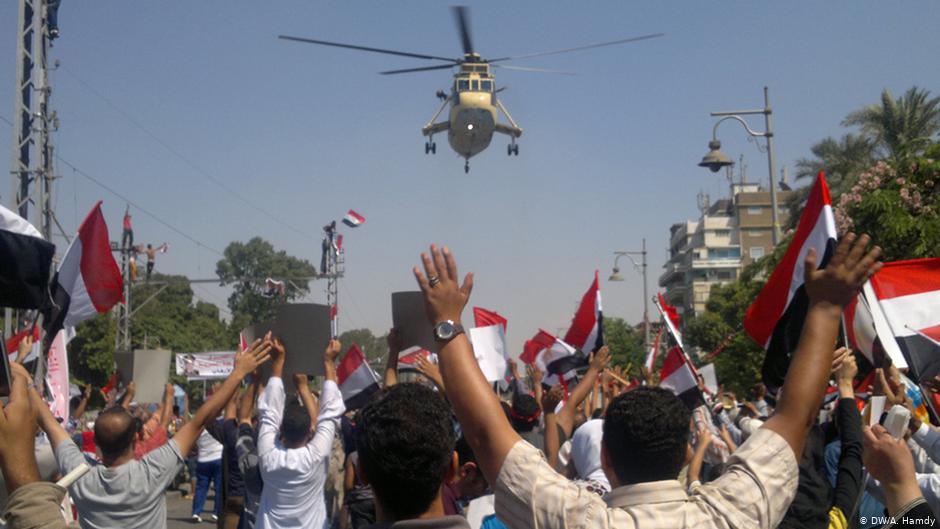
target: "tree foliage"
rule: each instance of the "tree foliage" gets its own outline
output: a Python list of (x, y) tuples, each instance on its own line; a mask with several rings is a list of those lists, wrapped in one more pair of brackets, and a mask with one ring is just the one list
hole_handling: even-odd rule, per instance
[(940, 131), (940, 97), (930, 97), (930, 92), (915, 86), (907, 90), (902, 97), (895, 99), (887, 88), (882, 91), (880, 103), (866, 106), (849, 114), (842, 123), (845, 126), (858, 126), (863, 134), (870, 139), (883, 150), (883, 154), (896, 162), (904, 161), (909, 157), (922, 153)]
[(353, 343), (357, 344), (369, 361), (371, 362), (384, 360), (388, 351), (386, 340), (387, 334), (379, 336), (375, 336), (371, 330), (366, 328), (348, 330), (340, 334), (338, 338), (342, 345), (342, 350), (344, 354)]
[[(308, 281), (296, 278), (312, 277), (316, 275), (316, 269), (309, 261), (289, 255), (284, 250), (276, 251), (272, 244), (259, 237), (254, 237), (246, 243), (236, 241), (229, 244), (224, 251), (224, 258), (218, 261), (216, 271), (222, 285), (233, 285), (233, 291), (228, 300), (228, 306), (232, 313), (231, 328), (240, 330), (251, 323), (260, 322), (272, 318), (278, 305), (286, 301), (293, 301), (309, 293)], [(264, 278), (286, 279), (286, 291), (284, 297), (267, 298), (262, 295)]]
[(644, 337), (642, 332), (638, 331), (621, 318), (613, 318), (605, 317), (603, 321), (604, 339), (610, 350), (612, 364), (625, 366), (631, 363), (635, 369), (642, 365), (645, 359), (644, 344)]

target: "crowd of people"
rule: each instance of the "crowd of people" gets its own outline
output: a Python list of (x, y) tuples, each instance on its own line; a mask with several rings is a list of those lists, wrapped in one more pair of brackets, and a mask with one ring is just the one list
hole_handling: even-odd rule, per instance
[[(340, 344), (332, 340), (323, 353), (324, 380), (315, 393), (305, 375), (292, 375), (290, 391), (285, 383), (285, 348), (270, 333), (237, 353), (233, 371), (194, 413), (174, 407), (172, 385), (156, 407), (134, 404), (134, 387), (97, 414), (93, 424), (80, 424), (90, 393), (84, 393), (69, 422), (55, 419), (22, 366), (13, 362), (11, 396), (0, 414), (0, 464), (8, 495), (4, 512), (7, 528), (166, 528), (166, 491), (190, 465), (193, 522), (201, 522), (210, 484), (215, 490), (214, 518), (221, 528), (406, 529), (471, 528), (725, 528), (931, 526), (940, 503), (940, 430), (912, 418), (907, 434), (898, 439), (879, 424), (869, 427), (869, 407), (860, 412), (854, 389), (858, 370), (852, 351), (836, 347), (842, 310), (879, 267), (879, 250), (864, 236), (847, 235), (822, 269), (817, 269), (815, 253), (806, 256), (805, 289), (810, 300), (801, 337), (782, 388), (772, 395), (759, 385), (748, 395), (703, 392), (703, 402), (693, 409), (671, 391), (657, 386), (651, 377), (635, 383), (613, 366), (606, 346), (590, 354), (587, 368), (574, 387), (544, 385), (548, 375), (529, 365), (525, 375), (512, 363), (510, 392), (504, 399), (483, 376), (460, 322), (473, 287), (472, 273), (460, 281), (453, 253), (432, 245), (414, 271), (432, 325), (446, 324), (457, 331), (439, 340), (436, 363), (420, 358), (421, 381), (399, 382), (398, 357), (402, 344), (394, 330), (389, 335), (389, 356), (381, 387), (361, 409), (347, 410), (336, 378)], [(875, 388), (892, 405), (908, 405), (895, 368), (877, 372)], [(54, 469), (42, 472), (42, 445), (51, 447)], [(266, 381), (260, 367), (269, 361)], [(824, 400), (828, 387), (836, 397)]]

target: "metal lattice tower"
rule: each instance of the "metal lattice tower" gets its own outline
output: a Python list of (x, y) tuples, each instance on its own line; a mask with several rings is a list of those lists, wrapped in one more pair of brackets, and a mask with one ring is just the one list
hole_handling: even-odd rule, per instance
[[(36, 206), (33, 222), (47, 240), (52, 241), (53, 224), (58, 224), (53, 210), (52, 193), (55, 176), (54, 165), (54, 150), (51, 139), (51, 132), (56, 128), (57, 120), (50, 104), (51, 88), (48, 78), (48, 55), (51, 39), (47, 22), (48, 14), (48, 0), (20, 0), (16, 39), (16, 84), (14, 96), (13, 127), (13, 140), (11, 162), (11, 191), (10, 206), (24, 219), (30, 220), (30, 202)], [(10, 334), (14, 320), (13, 312), (7, 309), (5, 316), (4, 333)], [(38, 96), (34, 103), (34, 93)]]

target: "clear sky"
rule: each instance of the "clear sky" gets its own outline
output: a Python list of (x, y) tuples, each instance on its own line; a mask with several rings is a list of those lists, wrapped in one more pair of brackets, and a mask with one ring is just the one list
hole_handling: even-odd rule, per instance
[[(378, 70), (429, 65), (423, 61), (279, 41), (279, 33), (458, 57), (459, 43), (446, 4), (428, 1), (390, 2), (149, 2), (64, 0), (60, 12), (61, 35), (51, 55), (63, 65), (52, 76), (61, 129), (54, 138), (61, 156), (203, 244), (199, 246), (139, 211), (134, 211), (135, 235), (140, 242), (170, 242), (172, 250), (158, 261), (159, 271), (213, 278), (217, 253), (230, 242), (260, 235), (287, 252), (319, 262), (320, 227), (352, 207), (368, 219), (363, 227), (346, 232), (347, 276), (341, 283), (341, 327), (369, 327), (378, 333), (390, 327), (390, 292), (415, 288), (410, 269), (430, 241), (450, 244), (463, 270), (477, 272), (473, 303), (506, 314), (513, 353), (541, 326), (552, 333), (566, 327), (596, 268), (607, 279), (615, 250), (636, 250), (648, 238), (651, 292), (655, 292), (672, 223), (697, 216), (696, 195), (701, 189), (716, 198), (727, 192), (724, 178), (697, 167), (711, 134), (710, 111), (761, 107), (763, 85), (770, 85), (776, 132), (778, 167), (790, 165), (823, 136), (843, 134), (838, 122), (850, 111), (876, 101), (885, 86), (898, 94), (914, 84), (939, 92), (937, 1), (883, 2), (482, 2), (470, 4), (475, 46), (484, 57), (540, 51), (656, 32), (667, 35), (654, 40), (514, 63), (525, 66), (578, 71), (577, 77), (497, 71), (502, 100), (524, 130), (518, 157), (506, 157), (504, 135), (471, 162), (470, 176), (440, 136), (437, 156), (425, 156), (420, 128), (438, 107), (434, 92), (451, 84), (448, 70), (387, 78), (375, 74)], [(125, 203), (60, 163), (56, 199), (60, 220), (72, 232), (96, 199), (102, 199), (114, 239), (118, 237)], [(17, 1), (0, 1), (0, 117), (12, 118)], [(642, 278), (623, 265), (626, 282), (602, 284), (605, 313), (639, 322), (642, 317)], [(745, 155), (750, 178), (767, 179), (766, 159), (735, 123), (725, 123), (718, 132), (729, 156)], [(0, 167), (10, 167), (10, 126), (0, 122)], [(197, 285), (197, 296), (224, 307), (225, 289)], [(311, 300), (325, 301), (325, 283), (315, 283)], [(249, 208), (231, 192), (249, 199), (268, 214)], [(3, 177), (0, 194), (8, 205), (10, 184)]]

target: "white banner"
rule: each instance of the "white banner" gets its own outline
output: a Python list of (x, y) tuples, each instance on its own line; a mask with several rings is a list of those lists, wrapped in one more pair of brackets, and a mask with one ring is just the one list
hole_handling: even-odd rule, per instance
[(234, 366), (235, 352), (227, 352), (183, 353), (176, 353), (176, 375), (186, 376), (188, 380), (224, 379), (232, 372)]
[(47, 363), (46, 383), (50, 391), (51, 411), (55, 417), (68, 420), (69, 416), (69, 409), (70, 391), (68, 359), (66, 345), (66, 330), (59, 330), (50, 346)]

